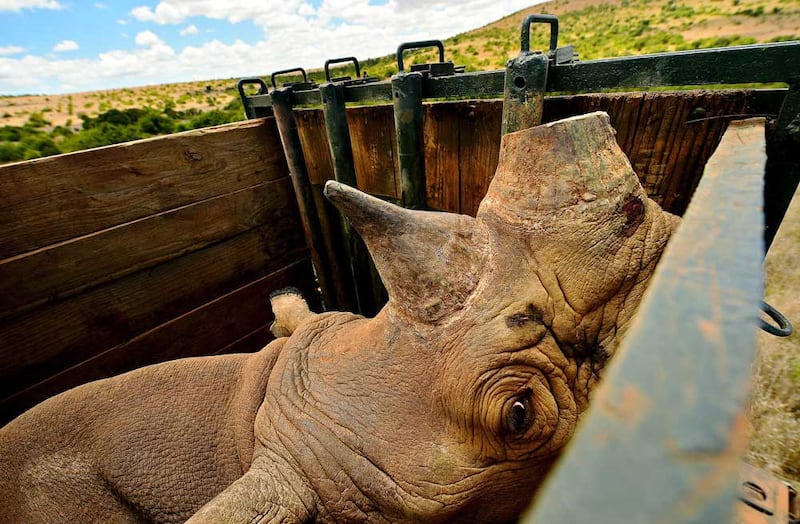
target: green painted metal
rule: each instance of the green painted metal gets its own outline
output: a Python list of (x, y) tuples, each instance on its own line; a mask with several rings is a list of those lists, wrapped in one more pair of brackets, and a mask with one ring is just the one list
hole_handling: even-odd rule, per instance
[(547, 524), (634, 522), (730, 523), (738, 486), (739, 459), (746, 440), (745, 406), (752, 360), (755, 355), (758, 313), (762, 289), (762, 179), (766, 159), (763, 119), (732, 123), (711, 160), (680, 226), (666, 250), (634, 320), (570, 446), (539, 495), (534, 508), (521, 522)]
[[(788, 82), (800, 78), (800, 42), (785, 42), (714, 49), (706, 49), (550, 65), (545, 92), (592, 92), (614, 89), (631, 89), (672, 86)], [(424, 79), (421, 98), (482, 98), (504, 96), (505, 70), (464, 73), (447, 77)], [(391, 81), (383, 81), (370, 84), (345, 87), (345, 100), (350, 103), (369, 102), (388, 102), (392, 100)], [(321, 105), (318, 88), (295, 93), (295, 105)], [(249, 98), (250, 103), (257, 107), (270, 106), (269, 94)]]
[(322, 98), (326, 129), (331, 155), (336, 180), (353, 187), (357, 186), (349, 129), (347, 122), (343, 87), (332, 83), (327, 83), (320, 86), (320, 93)]
[[(366, 315), (374, 315), (382, 303), (381, 298), (384, 292), (380, 278), (373, 278), (377, 273), (374, 268), (366, 246), (363, 241), (345, 218), (336, 211), (331, 211), (339, 217), (345, 258), (339, 266), (348, 268), (353, 297), (359, 313)], [(357, 188), (357, 183), (350, 136), (347, 120), (343, 86), (335, 83), (327, 83), (320, 86), (326, 130), (335, 177), (337, 181)]]
[(772, 242), (800, 181), (800, 78), (792, 83), (785, 97), (768, 144), (769, 159), (765, 175), (764, 208), (766, 225), (765, 232), (765, 241), (768, 249)]
[(546, 88), (549, 65), (548, 56), (540, 54), (524, 53), (519, 56), (510, 60), (507, 65), (505, 76), (505, 87), (503, 107), (501, 131), (503, 135), (541, 124), (542, 117), (544, 94)]
[(402, 206), (413, 209), (426, 209), (426, 187), (423, 134), (422, 81), (423, 75), (412, 71), (411, 73), (399, 73), (392, 78), (392, 88), (394, 104), (394, 116), (398, 153), (398, 159), (401, 182), (401, 193), (400, 198)]
[(695, 85), (785, 82), (799, 75), (798, 66), (800, 62), (800, 42), (779, 43), (697, 50), (588, 61), (551, 67), (547, 91), (572, 92), (596, 91), (608, 89)]
[(531, 14), (526, 17), (522, 23), (520, 37), (520, 46), (521, 54), (530, 52), (530, 28), (532, 23), (545, 23), (550, 25), (549, 51), (554, 53), (558, 46), (558, 42), (559, 22), (557, 17), (553, 15), (541, 14)]
[(404, 71), (403, 52), (407, 50), (419, 49), (431, 47), (437, 47), (439, 54), (439, 61), (440, 63), (444, 62), (444, 46), (441, 40), (426, 40), (424, 41), (408, 42), (400, 44), (397, 49), (396, 56), (398, 69), (399, 73)]
[(299, 208), (307, 241), (311, 250), (312, 259), (326, 308), (338, 308), (336, 287), (337, 280), (331, 276), (331, 265), (324, 248), (324, 241), (321, 226), (314, 201), (312, 190), (293, 113), (293, 96), (290, 88), (283, 88), (272, 91), (271, 96), (274, 113)]

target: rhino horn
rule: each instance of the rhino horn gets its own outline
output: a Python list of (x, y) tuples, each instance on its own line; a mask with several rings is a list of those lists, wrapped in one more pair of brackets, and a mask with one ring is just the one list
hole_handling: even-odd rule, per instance
[(630, 234), (643, 219), (647, 197), (627, 158), (618, 146), (607, 113), (595, 112), (508, 134), (503, 137), (498, 168), (477, 214), (478, 218), (489, 222), (498, 221), (528, 233), (544, 232), (554, 224), (590, 222), (614, 225), (619, 232)]
[(402, 208), (335, 181), (328, 181), (325, 186), (325, 195), (348, 219), (364, 239), (389, 295), (391, 309), (423, 323), (435, 323), (461, 308), (477, 284), (483, 264), (486, 243), (483, 231), (472, 217), (456, 214), (411, 210)]

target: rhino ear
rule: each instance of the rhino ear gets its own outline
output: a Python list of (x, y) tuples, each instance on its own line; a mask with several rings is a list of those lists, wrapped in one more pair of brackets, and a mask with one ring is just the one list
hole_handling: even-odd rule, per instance
[(328, 181), (325, 186), (325, 195), (349, 220), (365, 241), (388, 292), (392, 309), (422, 323), (435, 323), (462, 307), (478, 282), (485, 255), (486, 242), (483, 231), (472, 217), (456, 214), (408, 210), (368, 195), (358, 190), (334, 181)]

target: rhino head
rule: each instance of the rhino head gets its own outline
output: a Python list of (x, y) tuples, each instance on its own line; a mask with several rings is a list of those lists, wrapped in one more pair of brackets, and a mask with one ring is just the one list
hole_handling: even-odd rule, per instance
[(325, 193), (363, 236), (389, 294), (389, 302), (374, 319), (339, 313), (305, 314), (278, 357), (256, 423), (257, 448), (251, 470), (231, 488), (233, 496), (212, 503), (248, 509), (247, 518), (274, 516), (277, 500), (283, 515), (303, 516), (296, 520), (387, 522), (501, 522), (518, 516), (570, 437), (608, 358), (614, 355), (619, 336), (631, 318), (677, 219), (649, 199), (616, 142), (606, 114), (596, 113), (509, 134), (503, 138), (498, 169), (476, 217), (403, 209), (333, 181), (326, 184)]

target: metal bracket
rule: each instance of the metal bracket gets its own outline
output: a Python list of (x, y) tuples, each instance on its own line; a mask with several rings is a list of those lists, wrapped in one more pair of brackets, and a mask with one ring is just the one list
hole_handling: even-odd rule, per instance
[(455, 66), (453, 62), (444, 60), (444, 46), (441, 40), (425, 40), (427, 41), (408, 42), (400, 44), (397, 49), (397, 62), (399, 72), (404, 72), (403, 52), (407, 50), (435, 47), (439, 49), (439, 62), (435, 62), (422, 64), (411, 64), (410, 72), (418, 72), (422, 73), (424, 77), (433, 77), (450, 76), (459, 73), (464, 73), (465, 66)]
[(747, 464), (743, 464), (740, 474), (739, 499), (742, 503), (738, 509), (738, 522), (745, 524), (788, 524), (800, 518), (800, 508), (798, 504), (797, 493), (792, 486), (761, 469), (756, 468)]
[(276, 82), (276, 76), (294, 72), (300, 72), (303, 78), (302, 82), (288, 82), (283, 84), (283, 87), (289, 88), (292, 92), (309, 90), (318, 87), (316, 83), (308, 81), (306, 71), (300, 67), (296, 67), (273, 72), (270, 77), (273, 88), (277, 89), (278, 85)]
[(268, 92), (268, 86), (261, 78), (255, 77), (240, 79), (237, 83), (237, 88), (245, 113), (246, 118), (249, 119), (256, 118), (260, 116), (271, 116), (271, 110), (269, 115), (260, 115), (250, 102), (250, 99), (244, 89), (246, 85), (258, 85), (259, 89), (256, 95), (266, 95)]
[[(339, 84), (346, 86), (356, 85), (360, 85), (378, 81), (376, 77), (367, 76), (365, 71), (365, 76), (362, 77), (359, 62), (355, 57), (341, 57), (343, 58), (338, 58), (326, 60), (324, 67), (326, 81)], [(331, 78), (329, 66), (333, 64), (346, 63), (352, 62), (355, 67), (355, 79), (353, 79), (349, 76)]]

